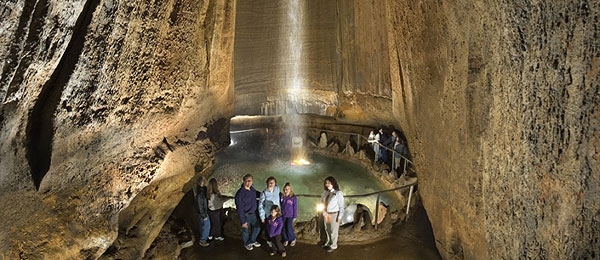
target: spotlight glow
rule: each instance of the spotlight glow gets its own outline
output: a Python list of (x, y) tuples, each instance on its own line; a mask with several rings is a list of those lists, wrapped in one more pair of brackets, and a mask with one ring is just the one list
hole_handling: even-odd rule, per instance
[(291, 162), (292, 167), (293, 166), (297, 166), (310, 165), (310, 162), (303, 158), (299, 158), (301, 159), (296, 159)]
[(325, 209), (325, 205), (322, 203), (318, 203), (316, 206), (316, 208), (317, 212), (321, 212)]

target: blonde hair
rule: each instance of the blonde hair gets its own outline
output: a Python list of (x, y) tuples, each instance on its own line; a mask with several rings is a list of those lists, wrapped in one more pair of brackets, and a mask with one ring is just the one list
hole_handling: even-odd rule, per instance
[(286, 182), (284, 186), (283, 185), (283, 190), (284, 196), (286, 196), (285, 192), (285, 188), (289, 186), (290, 190), (290, 194), (289, 197), (295, 197), (295, 194), (291, 185), (289, 182)]

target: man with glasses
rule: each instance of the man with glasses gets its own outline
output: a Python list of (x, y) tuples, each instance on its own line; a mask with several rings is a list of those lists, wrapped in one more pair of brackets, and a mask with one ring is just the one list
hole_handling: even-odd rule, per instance
[(243, 178), (243, 182), (240, 188), (236, 193), (235, 198), (235, 202), (241, 225), (242, 239), (244, 246), (247, 250), (253, 250), (254, 247), (259, 247), (262, 245), (256, 241), (261, 229), (257, 216), (257, 192), (253, 186), (253, 176), (250, 174), (246, 174)]

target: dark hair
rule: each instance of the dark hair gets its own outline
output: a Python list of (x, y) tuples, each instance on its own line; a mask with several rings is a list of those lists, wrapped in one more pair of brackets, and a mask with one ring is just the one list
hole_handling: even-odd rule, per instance
[(248, 178), (252, 178), (254, 177), (250, 174), (246, 174), (245, 176), (244, 174), (243, 181), (244, 181)]
[(277, 181), (275, 177), (271, 176), (266, 179), (266, 184), (270, 183), (269, 182), (269, 181), (274, 180), (276, 185), (277, 183)]
[(213, 194), (221, 195), (220, 191), (219, 190), (217, 181), (215, 178), (211, 178), (208, 183), (207, 193), (209, 196)]
[(273, 211), (274, 209), (277, 213), (276, 216), (278, 217), (282, 216), (280, 207), (277, 205), (273, 205), (270, 210), (269, 212)]
[(328, 190), (327, 189), (325, 185), (326, 181), (329, 181), (332, 185), (334, 190), (339, 191), (339, 187), (337, 182), (335, 178), (331, 176), (329, 176), (324, 180), (323, 184), (324, 190)]

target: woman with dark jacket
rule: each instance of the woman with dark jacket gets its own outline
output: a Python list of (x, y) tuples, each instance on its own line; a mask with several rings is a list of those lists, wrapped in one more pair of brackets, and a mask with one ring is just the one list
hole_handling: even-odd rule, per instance
[(195, 212), (199, 215), (200, 219), (200, 234), (199, 245), (203, 247), (209, 246), (209, 243), (207, 241), (209, 235), (210, 229), (210, 221), (208, 215), (208, 204), (207, 193), (206, 180), (204, 176), (200, 176), (198, 179), (197, 184), (193, 189), (194, 197), (196, 202), (195, 205)]

